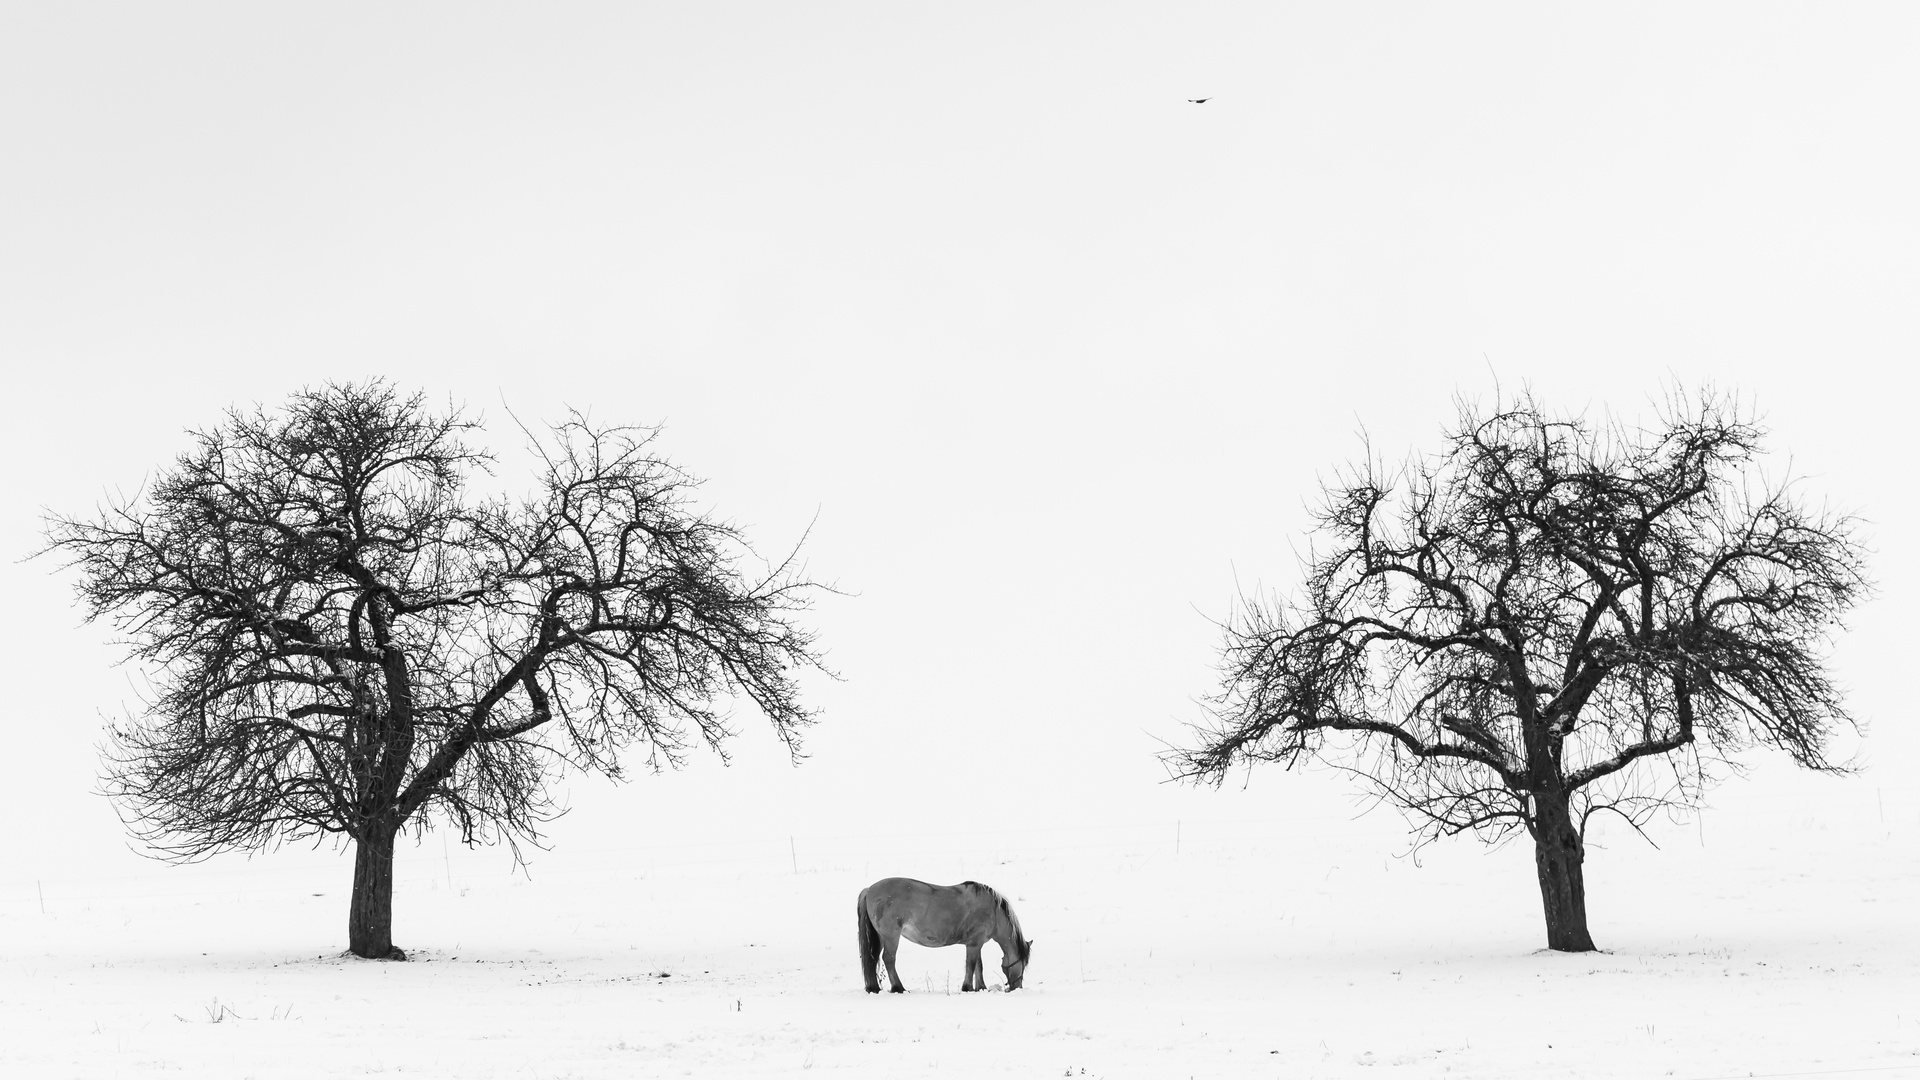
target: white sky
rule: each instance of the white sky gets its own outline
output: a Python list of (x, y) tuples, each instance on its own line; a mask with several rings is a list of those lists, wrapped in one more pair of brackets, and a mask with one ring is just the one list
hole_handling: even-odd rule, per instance
[(1177, 738), (1211, 685), (1215, 630), (1237, 586), (1286, 586), (1316, 480), (1358, 454), (1362, 427), (1385, 454), (1432, 445), (1455, 395), (1529, 382), (1548, 402), (1634, 414), (1667, 384), (1733, 386), (1759, 407), (1810, 494), (1866, 516), (1883, 594), (1856, 617), (1837, 660), (1872, 733), (1866, 783), (1899, 788), (1920, 755), (1908, 693), (1916, 552), (1908, 370), (1920, 341), (1920, 10), (1910, 6), (1181, 4), (11, 5), (0, 8), (0, 356), (7, 368), (0, 523), (8, 680), (6, 820), (36, 820), (15, 876), (124, 862), (122, 834), (91, 786), (100, 718), (131, 698), (100, 631), (78, 627), (65, 579), (33, 561), (41, 506), (73, 511), (139, 481), (230, 402), (277, 401), (306, 383), (385, 374), (503, 420), (588, 407), (598, 419), (666, 424), (664, 447), (772, 554), (819, 517), (806, 551), (812, 571), (854, 594), (821, 602), (815, 622), (844, 681), (814, 687), (825, 716), (798, 771), (749, 717), (732, 768), (578, 788), (558, 841), (597, 830), (893, 830), (965, 815), (995, 823), (1278, 813), (1341, 787), (1269, 773), (1223, 795), (1160, 786), (1155, 737)]

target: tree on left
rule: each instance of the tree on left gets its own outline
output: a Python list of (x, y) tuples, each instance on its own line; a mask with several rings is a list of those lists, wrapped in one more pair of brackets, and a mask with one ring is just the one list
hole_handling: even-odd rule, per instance
[(692, 508), (692, 479), (653, 451), (651, 429), (596, 427), (578, 413), (531, 440), (539, 480), (528, 498), (477, 497), (467, 482), (491, 471), (492, 457), (469, 444), (478, 422), (381, 382), (329, 385), (295, 394), (280, 411), (233, 409), (135, 497), (111, 502), (89, 517), (47, 516), (47, 548), (78, 572), (77, 597), (89, 620), (110, 620), (152, 687), (134, 711), (110, 728), (104, 782), (135, 834), (159, 856), (182, 861), (302, 839), (345, 837), (356, 850), (348, 925), (349, 952), (364, 958), (405, 959), (391, 939), (395, 841), (434, 822), (457, 828), (464, 842), (535, 837), (554, 811), (548, 784), (568, 766), (620, 777), (623, 750), (655, 770), (676, 766), (701, 742), (725, 757), (730, 704), (744, 701), (765, 716), (794, 759), (813, 714), (800, 704), (796, 673), (820, 666), (812, 635), (795, 622), (817, 588), (787, 559), (763, 564), (735, 528)]

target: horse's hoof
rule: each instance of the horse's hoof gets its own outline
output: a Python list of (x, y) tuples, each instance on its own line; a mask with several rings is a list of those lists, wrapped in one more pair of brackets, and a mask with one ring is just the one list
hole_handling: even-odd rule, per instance
[(880, 992), (878, 986), (869, 986), (864, 989), (868, 993), (876, 994)]
[(903, 986), (898, 986), (891, 988), (891, 993), (905, 993), (905, 990)]

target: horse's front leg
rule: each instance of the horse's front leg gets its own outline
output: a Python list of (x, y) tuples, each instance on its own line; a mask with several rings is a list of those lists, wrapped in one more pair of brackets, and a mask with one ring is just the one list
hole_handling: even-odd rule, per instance
[(982, 954), (982, 946), (969, 943), (966, 947), (962, 991), (967, 992), (984, 989)]
[(882, 957), (890, 982), (890, 993), (904, 993), (905, 989), (896, 969), (895, 962), (899, 941), (898, 935), (894, 935), (885, 938), (883, 942)]

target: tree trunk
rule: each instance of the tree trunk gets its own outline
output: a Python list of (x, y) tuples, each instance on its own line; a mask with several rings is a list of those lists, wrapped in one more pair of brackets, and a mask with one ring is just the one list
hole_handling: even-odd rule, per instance
[(393, 860), (397, 829), (375, 824), (365, 835), (356, 839), (355, 864), (349, 918), (349, 951), (356, 956), (372, 959), (404, 960), (406, 955), (392, 944)]
[(1537, 874), (1542, 896), (1549, 950), (1572, 952), (1594, 951), (1595, 947), (1588, 930), (1585, 903), (1583, 869), (1583, 842), (1571, 816), (1568, 793), (1563, 792), (1536, 792), (1534, 832)]

